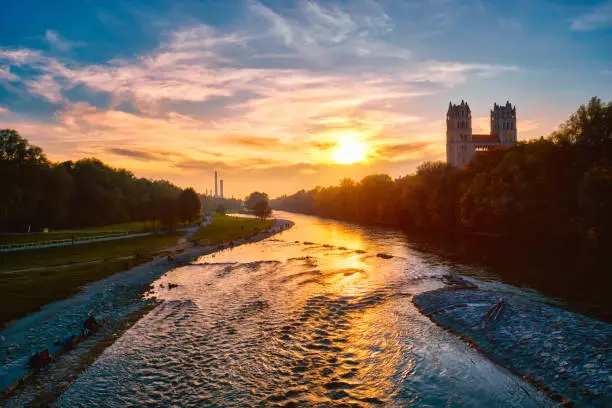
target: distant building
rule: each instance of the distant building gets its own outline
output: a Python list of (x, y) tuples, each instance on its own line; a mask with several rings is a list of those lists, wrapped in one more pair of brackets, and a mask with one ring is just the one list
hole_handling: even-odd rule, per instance
[(463, 167), (472, 159), (476, 152), (488, 150), (498, 146), (511, 146), (517, 141), (516, 108), (507, 102), (505, 106), (495, 104), (490, 113), (490, 134), (472, 134), (471, 111), (469, 105), (462, 100), (460, 105), (455, 105), (449, 102), (447, 114), (447, 163), (459, 168)]

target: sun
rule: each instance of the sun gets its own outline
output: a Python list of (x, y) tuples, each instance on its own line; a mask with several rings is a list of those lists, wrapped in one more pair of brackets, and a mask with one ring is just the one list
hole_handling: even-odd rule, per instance
[(332, 151), (332, 157), (334, 161), (340, 164), (351, 164), (363, 161), (365, 160), (367, 152), (367, 146), (364, 142), (353, 140), (344, 140), (339, 142), (337, 147)]

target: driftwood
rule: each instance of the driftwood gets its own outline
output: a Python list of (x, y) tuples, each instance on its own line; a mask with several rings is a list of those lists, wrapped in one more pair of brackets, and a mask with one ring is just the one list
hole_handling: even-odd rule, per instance
[(492, 305), (485, 313), (482, 318), (486, 318), (489, 321), (497, 321), (503, 310), (505, 305), (503, 298), (499, 298), (497, 302)]

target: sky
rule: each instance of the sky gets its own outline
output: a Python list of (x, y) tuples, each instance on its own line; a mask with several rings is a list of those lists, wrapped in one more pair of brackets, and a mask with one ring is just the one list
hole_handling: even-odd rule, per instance
[[(412, 172), (425, 160), (445, 160), (445, 115), (449, 102), (468, 101), (472, 110), (474, 134), (489, 132), (488, 112), (494, 103), (512, 102), (517, 109), (519, 141), (548, 135), (593, 95), (612, 101), (612, 1), (358, 0), (181, 0), (123, 1), (65, 0), (61, 2), (0, 0), (0, 128), (14, 128), (56, 162), (95, 156), (112, 166), (127, 168), (140, 177), (161, 178), (203, 192), (214, 187), (213, 173), (216, 169), (224, 182), (225, 196), (243, 197), (256, 189), (273, 196), (336, 183), (345, 176), (358, 180), (368, 174), (386, 173), (395, 178)], [(357, 147), (364, 159), (352, 164), (338, 163), (338, 149)]]

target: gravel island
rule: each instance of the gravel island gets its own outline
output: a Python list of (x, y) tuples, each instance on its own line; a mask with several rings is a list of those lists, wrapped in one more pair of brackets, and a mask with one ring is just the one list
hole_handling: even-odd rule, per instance
[(413, 301), (420, 310), (438, 324), (459, 335), (493, 360), (547, 390), (555, 400), (571, 405), (588, 406), (612, 406), (612, 325), (512, 294), (470, 288), (446, 288), (420, 294), (414, 297)]

